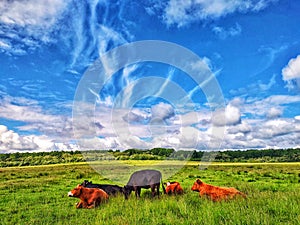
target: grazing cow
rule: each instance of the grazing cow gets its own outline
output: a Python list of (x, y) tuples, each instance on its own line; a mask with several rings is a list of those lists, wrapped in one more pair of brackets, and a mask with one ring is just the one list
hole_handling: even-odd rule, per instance
[(69, 192), (68, 191), (68, 196), (71, 197), (76, 197), (80, 199), (80, 203), (79, 201), (76, 205), (76, 208), (92, 208), (97, 207), (99, 206), (101, 202), (105, 202), (107, 201), (109, 197), (107, 193), (101, 189), (95, 188), (86, 188), (80, 185), (78, 185), (78, 186)]
[(183, 189), (180, 184), (179, 182), (167, 182), (166, 193), (167, 194), (183, 194)]
[[(162, 176), (160, 171), (154, 170), (142, 170), (134, 172), (131, 176), (127, 184), (127, 185), (124, 186), (124, 191), (125, 199), (129, 199), (128, 198), (132, 191), (135, 191), (136, 198), (140, 197), (141, 189), (142, 188), (147, 188), (145, 189), (151, 188), (152, 197), (153, 197), (157, 194), (159, 197), (159, 189), (160, 183), (162, 180)], [(165, 189), (162, 182), (162, 187), (165, 194)], [(155, 188), (156, 190), (158, 192), (155, 192)]]
[(199, 195), (202, 196), (208, 196), (211, 200), (216, 201), (231, 199), (238, 195), (240, 195), (245, 198), (246, 198), (246, 195), (243, 193), (234, 188), (222, 187), (215, 186), (207, 184), (198, 179), (197, 179), (193, 185), (191, 189), (191, 190), (199, 192)]
[(92, 188), (96, 188), (104, 190), (108, 195), (112, 195), (115, 196), (119, 193), (124, 193), (124, 188), (121, 187), (117, 185), (103, 184), (93, 184), (92, 181), (90, 182), (87, 180), (83, 180), (85, 181), (81, 184), (83, 187)]

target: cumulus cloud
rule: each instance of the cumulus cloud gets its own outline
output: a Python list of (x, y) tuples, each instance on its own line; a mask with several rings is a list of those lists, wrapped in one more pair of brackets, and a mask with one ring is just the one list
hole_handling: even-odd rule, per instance
[[(15, 151), (36, 151), (88, 149), (117, 149), (138, 148), (169, 147), (177, 149), (197, 149), (201, 150), (218, 149), (221, 143), (223, 149), (234, 149), (280, 147), (292, 147), (300, 144), (300, 121), (299, 116), (292, 118), (283, 118), (282, 113), (286, 104), (299, 102), (300, 100), (297, 96), (282, 96), (278, 95), (259, 100), (248, 101), (241, 98), (235, 98), (230, 101), (223, 112), (219, 111), (210, 112), (208, 108), (200, 108), (195, 111), (185, 110), (180, 110), (176, 114), (172, 106), (166, 103), (161, 103), (154, 105), (150, 108), (137, 108), (131, 109), (117, 108), (113, 109), (106, 105), (101, 105), (94, 115), (83, 115), (87, 116), (95, 116), (91, 122), (85, 123), (90, 120), (83, 116), (79, 122), (80, 126), (77, 130), (83, 135), (77, 140), (79, 146), (73, 145), (75, 139), (72, 135), (72, 125), (70, 116), (52, 115), (38, 106), (37, 102), (23, 98), (16, 98), (8, 97), (1, 99), (0, 110), (0, 117), (23, 122), (16, 129), (10, 130), (5, 126), (0, 126), (0, 151), (4, 152)], [(157, 118), (159, 123), (150, 122), (152, 118)], [(22, 131), (26, 131), (26, 135), (21, 135)], [(225, 139), (221, 140), (225, 131)], [(37, 132), (43, 133), (42, 137)], [(257, 113), (261, 116), (256, 117)]]
[(279, 95), (275, 95), (262, 99), (249, 99), (235, 98), (229, 104), (239, 107), (241, 115), (241, 123), (235, 124), (227, 125), (225, 135), (223, 147), (229, 149), (270, 148), (285, 148), (299, 146), (300, 142), (297, 138), (300, 134), (299, 116), (292, 118), (283, 117), (283, 113), (287, 105), (296, 103), (300, 101), (299, 96)]
[(35, 132), (39, 132), (44, 134), (50, 137), (60, 139), (69, 138), (73, 136), (72, 131), (72, 123), (71, 118), (64, 115), (54, 115), (47, 112), (40, 107), (36, 101), (31, 100), (24, 98), (14, 98), (10, 96), (6, 96), (0, 100), (0, 117), (8, 119), (14, 121), (19, 121), (25, 124), (19, 125), (18, 128), (21, 131)]
[(144, 124), (148, 121), (150, 116), (149, 113), (147, 113), (143, 111), (138, 109), (133, 109), (135, 110), (132, 110), (123, 117), (124, 120), (129, 123), (133, 123), (133, 124), (135, 123)]
[(22, 136), (15, 132), (11, 130), (10, 130), (5, 126), (4, 125), (0, 125), (0, 152), (5, 153), (7, 153), (19, 151), (47, 151), (52, 149), (53, 143), (52, 141), (44, 136), (27, 135), (23, 136)]
[(279, 119), (245, 119), (241, 124), (234, 126), (230, 126), (226, 128), (226, 132), (224, 140), (223, 147), (227, 149), (239, 149), (262, 148), (285, 148), (299, 146), (300, 141), (296, 138), (300, 136), (300, 125), (293, 123), (292, 119), (286, 118), (281, 118)]
[(240, 109), (237, 107), (231, 104), (228, 104), (225, 109), (225, 111), (221, 110), (216, 110), (213, 114), (212, 118), (212, 122), (215, 126), (219, 126), (234, 125), (239, 124), (241, 120), (241, 116)]
[(151, 107), (151, 112), (152, 116), (151, 121), (153, 123), (160, 123), (165, 121), (165, 120), (169, 119), (175, 115), (175, 113), (173, 107), (169, 104), (167, 104), (162, 102), (160, 103), (155, 105)]
[(164, 21), (168, 26), (173, 25), (177, 25), (177, 27), (182, 27), (187, 25), (193, 22), (202, 21), (209, 19), (217, 19), (236, 12), (256, 12), (261, 10), (268, 6), (271, 2), (275, 2), (277, 0), (249, 0), (245, 1), (227, 0), (197, 0), (193, 1), (189, 0), (170, 0), (164, 10)]
[(298, 128), (297, 128), (287, 119), (278, 119), (274, 120), (269, 120), (257, 126), (257, 132), (253, 133), (253, 136), (264, 140), (266, 139), (270, 139), (274, 138), (278, 136), (282, 136), (290, 134), (294, 132), (299, 132)]
[(243, 122), (239, 124), (238, 125), (229, 127), (227, 131), (230, 134), (237, 134), (239, 133), (246, 134), (250, 132), (251, 132), (252, 129), (250, 125), (246, 122)]
[(273, 95), (266, 98), (260, 99), (252, 98), (248, 98), (240, 107), (243, 113), (248, 114), (250, 114), (252, 118), (258, 118), (269, 117), (271, 118), (275, 116), (275, 117), (279, 117), (283, 113), (285, 104), (286, 105), (300, 102), (300, 96), (284, 95)]
[(299, 89), (300, 87), (300, 56), (299, 54), (296, 58), (292, 58), (288, 63), (282, 70), (282, 74), (283, 80), (287, 82), (287, 87), (290, 89), (294, 88), (296, 85)]
[(267, 112), (267, 118), (276, 118), (281, 116), (283, 112), (282, 113), (282, 109), (273, 107)]

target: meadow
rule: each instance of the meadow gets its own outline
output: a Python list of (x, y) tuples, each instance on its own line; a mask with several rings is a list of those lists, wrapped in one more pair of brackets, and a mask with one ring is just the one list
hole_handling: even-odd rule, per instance
[[(159, 168), (163, 174), (163, 181), (179, 181), (184, 189), (185, 194), (181, 196), (170, 196), (164, 195), (151, 199), (150, 190), (142, 189), (141, 199), (136, 199), (132, 192), (130, 199), (126, 201), (123, 196), (111, 197), (108, 202), (95, 209), (76, 209), (75, 204), (79, 199), (67, 197), (67, 192), (86, 179), (91, 180), (95, 183), (115, 183), (121, 185), (125, 184), (133, 170), (140, 168), (153, 168), (157, 162), (151, 161), (132, 161), (122, 164), (114, 165), (113, 161), (90, 164), (80, 163), (39, 166), (0, 168), (0, 224), (125, 224), (237, 224), (300, 224), (300, 163), (214, 163), (202, 166), (200, 162), (189, 162), (185, 165), (177, 161), (164, 162)], [(189, 190), (197, 178), (207, 183), (222, 186), (232, 186), (247, 194), (247, 199), (239, 198), (230, 201), (218, 202), (212, 202), (208, 199), (200, 198), (199, 193)]]

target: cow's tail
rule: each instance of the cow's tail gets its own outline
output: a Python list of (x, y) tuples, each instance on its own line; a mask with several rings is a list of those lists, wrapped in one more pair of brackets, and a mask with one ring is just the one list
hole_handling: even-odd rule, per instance
[(166, 190), (163, 183), (162, 178), (161, 176), (161, 181), (162, 187), (164, 194), (166, 194)]
[(239, 191), (238, 194), (242, 196), (243, 198), (247, 198), (247, 195), (244, 193)]

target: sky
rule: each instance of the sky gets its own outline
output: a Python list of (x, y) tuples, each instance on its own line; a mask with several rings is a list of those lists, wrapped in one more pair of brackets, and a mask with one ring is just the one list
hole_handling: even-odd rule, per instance
[(148, 149), (158, 147), (205, 150), (288, 148), (300, 147), (300, 1), (286, 0), (150, 0), (146, 1), (130, 0), (111, 1), (105, 0), (39, 0), (2, 0), (0, 4), (0, 153), (72, 150), (103, 149), (127, 149), (131, 148)]

